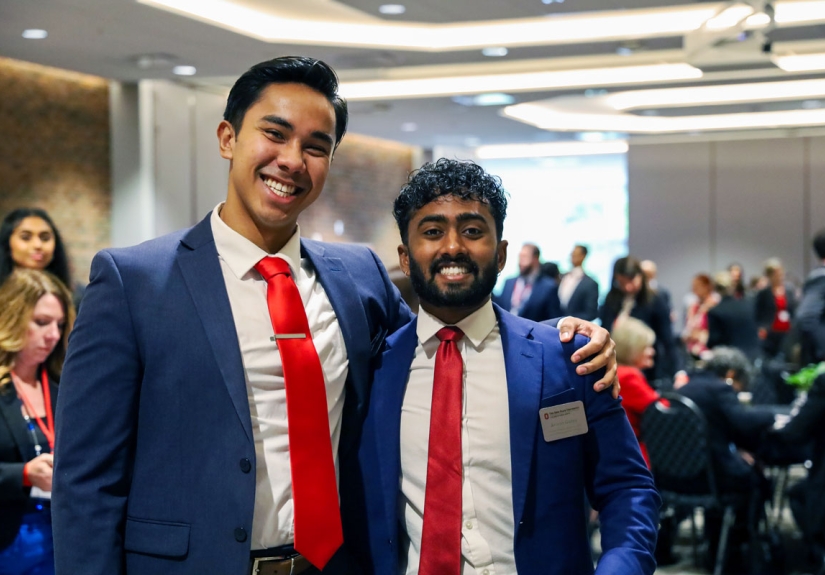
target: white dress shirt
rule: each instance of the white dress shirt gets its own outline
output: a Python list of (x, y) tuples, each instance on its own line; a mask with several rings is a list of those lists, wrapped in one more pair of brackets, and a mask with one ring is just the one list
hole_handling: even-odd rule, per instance
[(567, 307), (572, 296), (584, 276), (584, 270), (579, 266), (574, 268), (561, 279), (558, 292), (560, 303), (563, 307)]
[[(243, 363), (256, 452), (256, 490), (251, 542), (251, 549), (260, 549), (290, 544), (294, 541), (293, 510), (285, 389), (282, 365), (276, 342), (270, 339), (274, 334), (266, 300), (267, 284), (253, 266), (268, 254), (225, 224), (218, 215), (223, 203), (212, 211), (211, 226), (230, 303)], [(300, 258), (300, 234), (297, 230), (276, 256), (283, 258), (290, 266), (305, 308), (312, 337), (324, 372), (333, 455), (336, 467), (348, 364), (345, 343), (334, 310), (309, 260)]]
[[(492, 303), (488, 303), (456, 325), (466, 334), (458, 343), (464, 366), (463, 407), (461, 436), (463, 465), (461, 565), (462, 575), (507, 575), (516, 573), (514, 553), (514, 520), (510, 450), (509, 407), (503, 349), (498, 325)], [(436, 352), (440, 343), (435, 333), (445, 325), (421, 308), (417, 326), (418, 343), (410, 372), (402, 408), (400, 434), (401, 449), (400, 516), (405, 523), (407, 537), (401, 541), (401, 563), (398, 573), (412, 575), (418, 573), (427, 472), (430, 414)]]

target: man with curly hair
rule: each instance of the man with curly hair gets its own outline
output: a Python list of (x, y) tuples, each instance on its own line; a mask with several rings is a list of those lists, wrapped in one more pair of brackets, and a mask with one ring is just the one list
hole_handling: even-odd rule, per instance
[(659, 498), (619, 400), (593, 391), (594, 375), (580, 375), (569, 357), (584, 338), (561, 344), (557, 329), (513, 315), (491, 302), (491, 291), (506, 260), (507, 241), (502, 238), (507, 201), (499, 180), (472, 163), (441, 159), (414, 172), (395, 201), (394, 212), (403, 243), (398, 248), (401, 269), (408, 274), (420, 300), (419, 317), (387, 338), (378, 362), (359, 454), (362, 471), (366, 528), (361, 534), (359, 549), (373, 574), (457, 575), (499, 573), (550, 575), (593, 573), (594, 568), (585, 526), (584, 493), (600, 515), (603, 551), (596, 572), (653, 574)]

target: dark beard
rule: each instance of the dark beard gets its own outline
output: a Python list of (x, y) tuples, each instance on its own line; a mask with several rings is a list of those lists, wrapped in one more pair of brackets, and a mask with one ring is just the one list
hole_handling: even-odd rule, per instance
[[(421, 300), (435, 307), (452, 308), (466, 308), (480, 306), (490, 296), (497, 281), (498, 267), (498, 254), (485, 269), (480, 271), (478, 265), (465, 256), (460, 256), (454, 259), (450, 258), (441, 258), (433, 263), (430, 268), (431, 280), (426, 279), (421, 268), (411, 255), (409, 259), (410, 279), (414, 290)], [(445, 265), (464, 265), (475, 278), (468, 288), (452, 285), (448, 287), (446, 292), (441, 292), (435, 282), (435, 278), (439, 267)]]

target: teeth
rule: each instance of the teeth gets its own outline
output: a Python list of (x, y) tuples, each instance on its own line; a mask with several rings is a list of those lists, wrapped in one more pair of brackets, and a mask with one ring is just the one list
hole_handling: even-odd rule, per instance
[(440, 273), (444, 275), (459, 275), (468, 273), (467, 268), (455, 266), (445, 267), (440, 270)]
[(281, 197), (288, 197), (294, 194), (296, 190), (296, 187), (280, 183), (272, 179), (264, 179), (264, 183), (277, 195)]

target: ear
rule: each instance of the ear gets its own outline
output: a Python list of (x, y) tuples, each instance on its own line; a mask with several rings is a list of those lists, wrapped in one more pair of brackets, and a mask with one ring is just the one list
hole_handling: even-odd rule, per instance
[(402, 271), (406, 276), (410, 275), (409, 259), (409, 255), (408, 248), (404, 244), (400, 244), (397, 249), (399, 257), (399, 265)]
[(220, 156), (225, 159), (233, 160), (234, 144), (236, 140), (234, 129), (228, 121), (224, 120), (220, 122), (217, 130), (217, 134), (219, 143)]
[(503, 240), (498, 243), (496, 250), (498, 258), (498, 273), (501, 273), (506, 263), (507, 258), (507, 254), (508, 240)]

